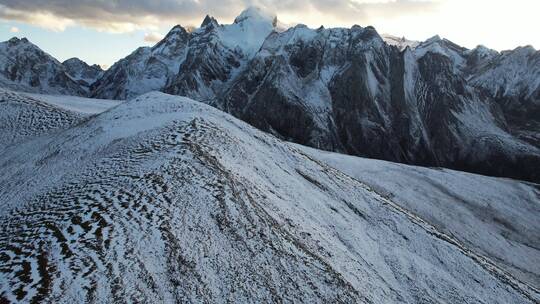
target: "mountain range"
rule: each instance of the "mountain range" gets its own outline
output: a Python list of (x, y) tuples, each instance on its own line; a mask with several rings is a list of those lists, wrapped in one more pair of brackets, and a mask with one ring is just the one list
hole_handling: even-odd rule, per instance
[(444, 167), (490, 175), (540, 182), (540, 52), (530, 47), (520, 47), (514, 50), (499, 52), (480, 46), (470, 50), (437, 36), (422, 42), (416, 42), (390, 36), (380, 36), (373, 27), (329, 28), (310, 29), (302, 24), (284, 29), (275, 16), (256, 8), (248, 8), (237, 17), (232, 24), (221, 24), (213, 17), (207, 16), (199, 28), (190, 31), (177, 24), (156, 46), (139, 48), (104, 71), (74, 58), (61, 63), (25, 39), (14, 38), (0, 44), (0, 85), (11, 89), (52, 94), (67, 94), (105, 99), (131, 99), (153, 90), (188, 97), (223, 110), (260, 129), (283, 139), (329, 151), (423, 166)]

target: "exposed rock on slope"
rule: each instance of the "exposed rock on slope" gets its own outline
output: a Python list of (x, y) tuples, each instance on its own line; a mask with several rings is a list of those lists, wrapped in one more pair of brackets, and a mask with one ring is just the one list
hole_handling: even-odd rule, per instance
[[(285, 139), (327, 150), (418, 165), (440, 166), (492, 175), (539, 181), (540, 153), (539, 147), (538, 83), (540, 66), (535, 51), (528, 48), (501, 53), (482, 47), (469, 50), (436, 36), (422, 43), (386, 36), (383, 40), (373, 28), (355, 26), (350, 29), (310, 29), (301, 25), (282, 32), (276, 29), (275, 17), (252, 8), (245, 11), (230, 25), (220, 25), (214, 18), (207, 16), (200, 28), (187, 36), (186, 42), (177, 46), (183, 55), (176, 57), (177, 70), (159, 74), (168, 76), (150, 87), (177, 95), (187, 96), (225, 110), (259, 128)], [(131, 97), (148, 90), (143, 83), (152, 83), (141, 77), (133, 89), (108, 80), (103, 82), (126, 92), (117, 94), (102, 94), (99, 89), (95, 96), (114, 98)], [(138, 71), (133, 75), (142, 75), (135, 65), (149, 71), (138, 56), (120, 71), (124, 76), (131, 69)], [(161, 42), (167, 44), (170, 37)]]
[(54, 94), (82, 95), (86, 94), (84, 88), (75, 80), (69, 75), (65, 67), (58, 61), (24, 38), (13, 38), (0, 44), (0, 87), (24, 91)]
[(153, 90), (161, 90), (166, 84), (169, 79), (178, 72), (179, 66), (185, 56), (186, 46), (189, 39), (189, 34), (182, 26), (175, 26), (166, 36), (164, 39), (153, 47), (141, 47), (125, 58), (120, 60), (104, 72), (103, 76), (94, 83), (91, 88), (91, 97), (110, 99), (128, 99)]
[(71, 77), (79, 82), (83, 86), (89, 88), (96, 80), (102, 76), (103, 71), (99, 65), (95, 64), (91, 66), (81, 60), (77, 58), (70, 58), (61, 64), (66, 68), (67, 72)]
[(540, 143), (540, 51), (539, 52), (530, 47), (521, 47), (511, 51), (507, 51), (503, 52), (498, 56), (493, 57), (478, 67), (476, 73), (471, 75), (469, 80), (473, 85), (482, 89), (500, 105), (511, 128), (518, 137), (539, 147)]
[(434, 166), (441, 166), (493, 175), (512, 177), (539, 181), (540, 149), (513, 136), (500, 105), (496, 101), (469, 84), (466, 77), (468, 51), (446, 40), (435, 37), (421, 44), (413, 50), (409, 48), (400, 53), (397, 48), (386, 45), (373, 28), (356, 26), (350, 29), (309, 29), (304, 26), (298, 26), (282, 33), (273, 33), (267, 38), (260, 51), (217, 103), (222, 108), (261, 129), (296, 142), (329, 150), (407, 163)]
[[(0, 296), (3, 300), (65, 303), (83, 301), (103, 303), (124, 300), (139, 302), (228, 302), (271, 302), (416, 303), (420, 302), (533, 303), (540, 299), (539, 293), (501, 269), (495, 261), (470, 249), (460, 241), (420, 218), (357, 179), (326, 165), (310, 154), (261, 132), (213, 108), (179, 97), (150, 93), (127, 102), (64, 131), (22, 143), (0, 152), (0, 194), (2, 205), (0, 213)], [(537, 190), (522, 185), (533, 195)]]
[(164, 91), (173, 94), (187, 96), (213, 105), (217, 98), (229, 85), (240, 71), (244, 70), (247, 63), (259, 49), (263, 41), (275, 28), (277, 21), (276, 17), (253, 7), (242, 12), (235, 20), (233, 24), (227, 25), (221, 25), (214, 19), (207, 16), (199, 29), (192, 33), (185, 60), (182, 64), (178, 73), (168, 84)]
[(12, 146), (24, 140), (46, 134), (52, 131), (60, 129), (65, 129), (80, 122), (83, 118), (80, 114), (55, 107), (36, 99), (20, 94), (0, 89), (0, 153), (4, 148)]
[(90, 88), (91, 97), (114, 99), (129, 99), (153, 90), (189, 97), (222, 109), (261, 129), (285, 139), (326, 150), (423, 166), (439, 166), (485, 174), (540, 182), (540, 53), (529, 46), (499, 53), (482, 46), (469, 50), (437, 36), (422, 42), (414, 42), (390, 36), (381, 37), (372, 27), (353, 26), (349, 29), (311, 29), (301, 25), (283, 31), (277, 27), (277, 17), (255, 8), (249, 8), (240, 14), (232, 24), (223, 25), (208, 15), (199, 29), (189, 32), (180, 26), (175, 26), (164, 39), (152, 48), (140, 48), (111, 67)]

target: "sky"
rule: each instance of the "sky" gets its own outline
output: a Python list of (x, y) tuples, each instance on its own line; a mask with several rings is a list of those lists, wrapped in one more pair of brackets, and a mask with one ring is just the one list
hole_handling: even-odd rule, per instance
[(355, 24), (362, 26), (373, 25), (379, 32), (415, 40), (424, 40), (435, 35), (439, 35), (465, 47), (472, 48), (480, 44), (500, 51), (526, 45), (540, 48), (540, 17), (540, 0), (152, 0), (0, 0), (0, 42), (15, 36), (25, 37), (61, 61), (73, 57), (78, 57), (91, 64), (99, 64), (105, 67), (126, 56), (140, 46), (152, 45), (158, 41), (176, 24), (198, 27), (206, 14), (212, 15), (221, 23), (230, 23), (247, 6), (257, 6), (275, 13), (281, 23), (291, 25), (302, 23), (314, 28), (323, 25), (327, 27), (350, 27)]

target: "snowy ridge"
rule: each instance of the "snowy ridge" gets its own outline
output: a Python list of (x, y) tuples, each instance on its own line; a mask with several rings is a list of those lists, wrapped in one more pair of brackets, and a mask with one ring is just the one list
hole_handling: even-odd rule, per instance
[[(380, 168), (391, 166), (409, 172), (406, 167), (333, 154), (332, 159), (347, 166), (347, 170), (331, 165), (327, 154), (286, 143), (259, 131), (225, 113), (189, 99), (157, 93), (149, 93), (124, 103), (66, 130), (27, 141), (0, 152), (0, 163), (5, 172), (0, 178), (0, 219), (0, 296), (2, 300), (67, 303), (75, 301), (105, 303), (128, 299), (139, 302), (188, 302), (202, 300), (210, 302), (273, 302), (416, 303), (420, 300), (429, 302), (516, 303), (536, 303), (540, 298), (538, 291), (514, 278), (488, 253), (483, 253), (463, 241), (461, 231), (443, 231), (420, 215), (407, 210), (410, 206), (369, 186), (356, 173), (371, 167)], [(469, 181), (492, 183), (513, 191), (502, 191), (492, 208), (500, 212), (513, 193), (526, 190), (514, 212), (529, 221), (539, 214), (535, 200), (539, 190), (522, 183), (467, 174)], [(442, 182), (435, 170), (422, 169), (427, 175), (415, 180), (419, 183)], [(531, 234), (518, 225), (515, 233), (533, 242), (537, 224), (533, 223)], [(445, 224), (448, 218), (440, 217), (439, 205), (433, 205), (428, 214)], [(463, 179), (463, 173), (445, 171), (454, 180)], [(461, 184), (449, 184), (438, 189), (450, 189)], [(534, 250), (528, 258), (538, 259), (538, 252)], [(396, 179), (387, 182), (397, 184), (404, 181)], [(27, 191), (19, 191), (22, 183)]]
[(65, 129), (80, 122), (83, 117), (78, 113), (52, 106), (38, 99), (32, 98), (28, 96), (9, 91), (0, 88), (0, 152), (4, 149), (25, 140), (38, 136), (43, 135), (58, 129)]
[(86, 87), (90, 87), (96, 80), (102, 76), (103, 72), (100, 66), (95, 64), (91, 66), (81, 60), (77, 58), (70, 58), (61, 63), (66, 68), (67, 72), (73, 79), (77, 81), (81, 84)]
[(41, 93), (79, 95), (85, 95), (85, 89), (68, 74), (66, 68), (57, 60), (30, 42), (25, 38), (20, 39), (15, 37), (7, 41), (0, 43), (0, 86), (4, 88)]
[[(540, 257), (535, 246), (534, 233), (540, 229), (535, 217), (538, 212), (538, 190), (518, 182), (507, 180), (503, 183), (499, 179), (483, 177), (471, 174), (444, 169), (438, 170), (409, 166), (382, 161), (364, 159), (328, 152), (324, 152), (301, 146), (297, 147), (331, 166), (361, 181), (386, 197), (397, 202), (404, 208), (431, 223), (440, 231), (452, 236), (476, 251), (486, 256), (492, 256), (491, 260), (516, 277), (536, 287), (540, 286), (540, 268), (536, 266)], [(522, 231), (520, 237), (512, 236), (513, 231)], [(520, 228), (513, 227), (520, 224)], [(499, 199), (505, 196), (505, 200)], [(508, 243), (512, 244), (509, 248)]]
[(488, 90), (495, 96), (513, 96), (521, 94), (525, 94), (525, 98), (530, 98), (538, 100), (538, 96), (533, 96), (535, 93), (540, 91), (540, 52), (529, 46), (530, 47), (521, 47), (511, 51), (504, 52), (497, 58), (487, 63), (486, 66), (482, 67), (480, 72), (472, 77), (471, 82)]
[(41, 102), (46, 103), (71, 112), (75, 112), (84, 115), (99, 114), (123, 102), (124, 101), (87, 98), (74, 96), (58, 95), (30, 94), (32, 93), (19, 93), (22, 95), (28, 96)]
[[(112, 66), (97, 83), (92, 86), (92, 97), (115, 99), (129, 99), (153, 90), (162, 90), (203, 100), (215, 99), (215, 92), (219, 90), (219, 80), (232, 77), (233, 71), (247, 62), (259, 49), (263, 41), (275, 28), (277, 18), (257, 8), (251, 7), (242, 12), (235, 20), (234, 24), (220, 25), (214, 18), (207, 16), (199, 29), (189, 33), (179, 25), (173, 27), (163, 40), (151, 48), (142, 48)], [(208, 64), (208, 71), (201, 67), (201, 62)]]
[[(373, 27), (355, 25), (350, 28), (311, 29), (301, 24), (283, 31), (275, 16), (257, 8), (251, 7), (241, 13), (232, 24), (220, 24), (214, 17), (206, 16), (200, 28), (189, 32), (179, 25), (172, 28), (165, 38), (153, 47), (140, 48), (111, 67), (89, 87), (82, 84), (78, 73), (72, 72), (60, 86), (75, 82), (83, 92), (73, 93), (69, 88), (64, 93), (90, 96), (94, 98), (126, 100), (154, 90), (191, 98), (222, 109), (251, 124), (284, 139), (326, 150), (417, 165), (438, 166), (490, 175), (540, 182), (540, 131), (540, 53), (529, 46), (499, 53), (482, 46), (469, 50), (438, 36), (418, 43), (386, 35), (380, 36)], [(0, 76), (0, 86), (21, 90), (29, 90), (24, 84), (5, 84)], [(54, 73), (44, 73), (50, 77), (57, 78)]]
[(388, 34), (382, 34), (381, 36), (383, 39), (387, 44), (395, 46), (402, 51), (406, 49), (405, 48), (409, 47), (410, 49), (414, 49), (422, 42), (413, 40), (409, 40), (404, 37), (399, 37)]
[(414, 49), (413, 53), (419, 58), (423, 57), (428, 52), (442, 55), (450, 59), (453, 64), (455, 69), (455, 73), (458, 74), (460, 70), (464, 68), (466, 60), (463, 55), (466, 49), (459, 46), (446, 39), (442, 39), (437, 35), (423, 42), (419, 43)]
[(231, 49), (239, 49), (249, 58), (253, 57), (256, 52), (257, 52), (268, 35), (274, 30), (277, 23), (277, 17), (269, 13), (263, 11), (259, 8), (251, 7), (242, 12), (235, 20), (233, 24), (221, 26), (217, 33), (224, 44)]

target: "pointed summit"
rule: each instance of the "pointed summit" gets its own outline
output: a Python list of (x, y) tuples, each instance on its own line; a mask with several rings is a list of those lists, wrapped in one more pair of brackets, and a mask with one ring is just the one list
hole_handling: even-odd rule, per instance
[(442, 41), (441, 37), (439, 35), (435, 35), (430, 38), (424, 41), (424, 44), (426, 44), (438, 42)]
[(207, 14), (201, 25), (201, 28), (205, 27), (209, 25), (211, 25), (218, 26), (219, 24), (215, 18)]
[(235, 18), (234, 23), (237, 24), (247, 21), (254, 22), (264, 22), (271, 23), (274, 28), (277, 24), (277, 17), (275, 14), (268, 11), (260, 7), (250, 6), (240, 13), (240, 15)]
[(221, 27), (219, 31), (219, 36), (222, 43), (230, 49), (240, 51), (249, 58), (251, 57), (258, 51), (266, 37), (272, 32), (276, 30), (277, 19), (274, 14), (269, 13), (260, 8), (254, 7), (248, 7), (235, 18), (234, 23)]
[(167, 57), (173, 57), (180, 56), (184, 49), (190, 38), (190, 34), (185, 28), (180, 25), (176, 25), (171, 29), (165, 37), (154, 46), (152, 47), (152, 51), (156, 54), (160, 54)]
[(180, 25), (175, 25), (167, 34), (166, 36), (153, 47), (153, 49), (157, 49), (165, 45), (177, 44), (182, 45), (189, 39), (189, 34), (185, 28)]
[(7, 41), (11, 45), (24, 44), (30, 43), (28, 39), (24, 37), (20, 39), (17, 37), (13, 37)]
[(183, 35), (185, 32), (187, 35), (187, 30), (183, 27), (180, 25), (176, 25), (168, 32), (169, 33), (165, 36), (168, 37), (175, 35), (179, 35), (177, 34)]

